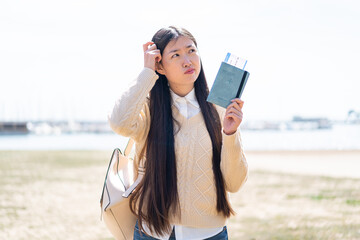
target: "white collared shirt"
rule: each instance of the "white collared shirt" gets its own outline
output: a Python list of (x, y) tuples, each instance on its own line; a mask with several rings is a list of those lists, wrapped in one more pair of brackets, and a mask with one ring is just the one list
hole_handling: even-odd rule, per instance
[(200, 107), (197, 100), (195, 93), (195, 88), (193, 88), (186, 96), (182, 97), (178, 95), (175, 93), (170, 89), (171, 96), (173, 100), (173, 103), (184, 117), (188, 119), (200, 112)]
[[(200, 240), (204, 239), (209, 238), (219, 233), (223, 230), (223, 227), (211, 228), (198, 228), (188, 227), (180, 225), (171, 225), (172, 228), (175, 227), (175, 236), (177, 240)], [(173, 98), (173, 104), (177, 107), (179, 111), (184, 117), (188, 119), (194, 116), (200, 112), (200, 107), (197, 100), (195, 93), (195, 87), (185, 96), (181, 97), (175, 93), (170, 89), (172, 100)], [(169, 239), (170, 234), (161, 236), (159, 236), (154, 233), (152, 237), (160, 239), (165, 240)], [(143, 227), (146, 232), (150, 235), (149, 227), (143, 222)]]

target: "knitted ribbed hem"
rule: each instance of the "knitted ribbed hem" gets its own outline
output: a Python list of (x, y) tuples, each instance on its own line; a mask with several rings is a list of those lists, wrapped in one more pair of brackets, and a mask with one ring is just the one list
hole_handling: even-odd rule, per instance
[(237, 140), (238, 141), (241, 143), (240, 131), (238, 128), (237, 131), (234, 133), (230, 135), (225, 134), (223, 130), (222, 129), (223, 144), (228, 144), (232, 145), (230, 144), (235, 144)]
[(177, 220), (170, 220), (171, 223), (176, 225), (180, 225), (188, 227), (199, 228), (214, 228), (221, 227), (225, 226), (227, 222), (227, 218), (226, 218), (221, 215), (206, 215), (208, 216), (202, 215), (188, 215), (182, 214), (182, 216), (181, 221)]

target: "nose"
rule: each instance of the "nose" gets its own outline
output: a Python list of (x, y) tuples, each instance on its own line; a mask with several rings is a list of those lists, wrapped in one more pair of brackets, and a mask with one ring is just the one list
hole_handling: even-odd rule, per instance
[(183, 67), (186, 68), (190, 66), (191, 66), (191, 62), (189, 58), (190, 57), (185, 56), (184, 58)]

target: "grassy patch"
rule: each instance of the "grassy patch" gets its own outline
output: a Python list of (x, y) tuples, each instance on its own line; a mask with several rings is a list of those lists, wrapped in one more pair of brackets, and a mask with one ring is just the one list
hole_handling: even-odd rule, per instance
[(96, 151), (4, 151), (0, 153), (0, 169), (9, 169), (18, 168), (20, 164), (25, 164), (29, 167), (38, 166), (46, 166), (52, 168), (69, 168), (84, 167), (92, 165), (100, 165), (106, 162), (110, 159), (111, 154), (110, 152)]
[(327, 218), (312, 218), (283, 215), (278, 215), (268, 218), (246, 218), (240, 223), (246, 225), (241, 232), (235, 233), (232, 232), (232, 239), (261, 240), (315, 240), (325, 240), (348, 239), (358, 239), (360, 235), (359, 229), (360, 225), (358, 224), (336, 223)]
[(37, 181), (45, 181), (49, 182), (58, 181), (79, 181), (76, 175), (70, 176), (69, 174), (65, 175), (68, 171), (79, 169), (79, 170), (94, 166), (103, 166), (108, 163), (111, 153), (100, 151), (4, 151), (0, 152), (0, 190), (2, 189), (2, 186), (11, 185), (15, 186), (31, 184)]
[(360, 206), (360, 200), (358, 199), (347, 199), (346, 202), (346, 204), (353, 206)]
[(312, 200), (318, 201), (325, 200), (331, 200), (336, 199), (336, 196), (330, 196), (319, 194), (317, 195), (311, 195), (308, 197)]
[(287, 199), (291, 200), (292, 199), (296, 199), (301, 198), (301, 196), (292, 194), (289, 194), (285, 197), (287, 197)]

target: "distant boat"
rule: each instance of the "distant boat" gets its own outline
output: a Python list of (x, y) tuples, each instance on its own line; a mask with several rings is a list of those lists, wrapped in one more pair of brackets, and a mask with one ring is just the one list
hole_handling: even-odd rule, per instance
[(29, 132), (29, 130), (27, 126), (27, 122), (0, 122), (0, 135), (23, 134), (28, 134)]

